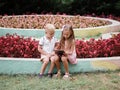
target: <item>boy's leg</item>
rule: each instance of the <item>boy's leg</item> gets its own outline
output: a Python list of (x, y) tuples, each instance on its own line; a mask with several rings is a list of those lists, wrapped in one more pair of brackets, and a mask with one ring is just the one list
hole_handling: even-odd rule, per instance
[(54, 68), (55, 64), (54, 59), (54, 57), (51, 57), (50, 59), (51, 63), (50, 64), (50, 68), (48, 72), (48, 77), (52, 77), (52, 72)]
[(43, 74), (49, 62), (49, 58), (47, 57), (46, 56), (43, 60), (43, 63), (41, 67), (40, 74)]

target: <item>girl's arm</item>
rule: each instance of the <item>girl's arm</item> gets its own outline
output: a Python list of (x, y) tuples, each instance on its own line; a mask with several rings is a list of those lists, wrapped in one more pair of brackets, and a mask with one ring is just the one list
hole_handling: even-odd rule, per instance
[(54, 50), (59, 50), (60, 48), (60, 44), (61, 43), (57, 42), (55, 44)]
[(65, 53), (69, 55), (73, 53), (75, 49), (75, 43), (73, 39), (73, 42), (70, 44), (72, 44), (69, 50), (68, 49)]

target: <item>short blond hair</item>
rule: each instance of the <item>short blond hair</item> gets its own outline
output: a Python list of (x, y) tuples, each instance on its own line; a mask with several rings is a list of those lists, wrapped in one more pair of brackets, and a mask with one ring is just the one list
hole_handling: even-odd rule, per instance
[(52, 24), (46, 24), (45, 27), (45, 31), (55, 32), (55, 26)]

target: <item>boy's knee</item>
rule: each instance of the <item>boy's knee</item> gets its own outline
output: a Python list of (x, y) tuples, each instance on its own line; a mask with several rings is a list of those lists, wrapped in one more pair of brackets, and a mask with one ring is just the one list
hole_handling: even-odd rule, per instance
[(44, 62), (44, 64), (48, 64), (49, 63), (49, 59), (45, 59)]

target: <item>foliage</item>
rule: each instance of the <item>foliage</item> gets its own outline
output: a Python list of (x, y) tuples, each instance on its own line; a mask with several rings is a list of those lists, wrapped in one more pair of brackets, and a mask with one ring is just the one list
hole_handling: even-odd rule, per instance
[(76, 43), (76, 47), (77, 57), (80, 58), (87, 58), (102, 57), (107, 57), (116, 56), (120, 56), (120, 50), (119, 52), (120, 48), (120, 41), (119, 37), (120, 39), (120, 34), (117, 34), (119, 35), (112, 37), (114, 38), (104, 39), (100, 39), (96, 40), (91, 38), (91, 39), (85, 42), (81, 40), (77, 40)]
[(115, 8), (116, 8), (118, 13), (120, 14), (120, 0), (116, 3)]
[(37, 14), (43, 13), (47, 13), (51, 12), (55, 14), (58, 12), (60, 13), (75, 14), (82, 14), (80, 15), (86, 14), (90, 14), (94, 13), (101, 15), (99, 14), (105, 13), (106, 15), (111, 14), (119, 15), (120, 12), (118, 12), (120, 5), (120, 1), (116, 0), (94, 0), (96, 1), (90, 0), (0, 0), (1, 4), (0, 2), (0, 14), (22, 14), (39, 13)]
[(0, 57), (19, 57), (17, 58), (21, 57), (24, 58), (22, 57), (27, 58), (39, 58), (40, 56), (40, 54), (37, 49), (38, 43), (37, 41), (30, 39), (32, 38), (28, 38), (20, 37), (20, 36), (16, 34), (12, 35), (6, 34), (6, 36), (4, 36), (0, 37)]
[(71, 16), (73, 17), (66, 15), (23, 15), (19, 16), (4, 16), (2, 17), (1, 15), (0, 22), (0, 27), (13, 28), (18, 28), (33, 29), (43, 29), (45, 24), (47, 23), (51, 23), (55, 25), (56, 29), (61, 29), (64, 24), (65, 26), (66, 22), (67, 24), (71, 24), (73, 27), (74, 28), (82, 28), (95, 27), (107, 25), (112, 24), (108, 21), (95, 19), (90, 18), (86, 18), (78, 15), (76, 16)]
[[(113, 37), (115, 38), (105, 39), (105, 40), (103, 39), (95, 40), (91, 38), (90, 40), (86, 41), (80, 40), (76, 40), (76, 47), (77, 57), (80, 58), (88, 58), (101, 57), (105, 57), (120, 56), (120, 34), (117, 35)], [(38, 43), (39, 42), (31, 39), (32, 38), (27, 38), (21, 37), (15, 34), (16, 35), (10, 35), (8, 34), (5, 36), (0, 37), (0, 57), (14, 57), (31, 58), (40, 58), (40, 54), (37, 49)]]

